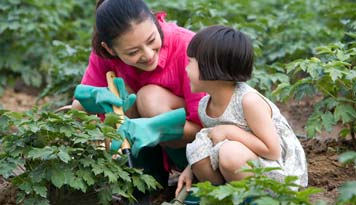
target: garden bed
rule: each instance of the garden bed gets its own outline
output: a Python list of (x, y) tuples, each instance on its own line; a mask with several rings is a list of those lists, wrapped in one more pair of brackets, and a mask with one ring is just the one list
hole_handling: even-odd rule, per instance
[[(347, 148), (355, 151), (355, 145), (353, 145), (348, 141), (336, 140), (337, 129), (330, 133), (322, 133), (322, 136), (315, 139), (301, 139), (304, 148), (307, 156), (309, 180), (309, 185), (312, 186), (324, 189), (324, 191), (311, 197), (313, 201), (322, 200), (330, 204), (334, 204), (338, 195), (338, 187), (345, 182), (349, 181), (356, 180), (356, 173), (354, 167), (351, 165), (345, 166), (338, 162), (338, 156)], [(4, 93), (0, 98), (0, 103), (3, 108), (13, 111), (24, 111), (29, 109), (36, 103), (35, 95), (37, 94), (35, 90), (20, 90), (16, 92), (12, 89), (6, 89)], [(309, 114), (312, 110), (312, 102), (306, 101), (301, 102), (291, 102), (285, 105), (280, 104), (278, 105), (298, 135), (304, 135), (304, 131), (303, 128)], [(4, 179), (0, 178), (0, 204), (15, 204), (15, 191)], [(171, 187), (168, 189), (160, 192), (151, 199), (152, 204), (159, 204), (163, 201), (167, 201), (173, 197), (175, 187)], [(50, 99), (46, 99), (40, 103), (48, 101)]]

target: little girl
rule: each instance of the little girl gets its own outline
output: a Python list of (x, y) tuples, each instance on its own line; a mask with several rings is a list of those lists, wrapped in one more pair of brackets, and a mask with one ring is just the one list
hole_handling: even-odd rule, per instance
[(307, 186), (307, 168), (305, 154), (301, 145), (287, 121), (282, 115), (276, 105), (246, 83), (251, 76), (253, 68), (253, 48), (248, 38), (242, 33), (234, 29), (223, 26), (212, 26), (202, 30), (193, 37), (188, 47), (187, 52), (189, 59), (189, 63), (186, 68), (190, 82), (192, 92), (205, 92), (209, 94), (200, 100), (198, 112), (204, 128), (196, 135), (196, 139), (191, 143), (187, 145), (187, 157), (189, 164), (179, 178), (176, 194), (178, 194), (184, 183), (189, 191), (194, 174), (199, 181), (209, 181), (214, 184), (221, 184), (227, 181), (240, 180), (249, 174), (237, 171), (249, 160), (258, 160), (263, 167), (278, 167), (282, 168), (265, 174), (270, 177), (279, 181), (283, 181), (284, 177), (290, 175), (299, 177), (296, 183), (302, 186)]

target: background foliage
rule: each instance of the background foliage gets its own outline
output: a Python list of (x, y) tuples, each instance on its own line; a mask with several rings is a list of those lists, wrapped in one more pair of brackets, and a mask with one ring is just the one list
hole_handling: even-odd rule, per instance
[(0, 69), (1, 76), (0, 81), (1, 88), (0, 93), (1, 94), (3, 86), (14, 83), (14, 80), (19, 77), (24, 81), (27, 86), (34, 86), (36, 87), (47, 86), (45, 94), (50, 94), (67, 92), (73, 90), (74, 84), (80, 82), (80, 77), (84, 71), (90, 48), (90, 41), (94, 15), (95, 2), (92, 0), (70, 0), (66, 1), (44, 0), (6, 0), (0, 2)]
[[(179, 25), (195, 31), (210, 25), (223, 24), (239, 29), (249, 35), (253, 42), (256, 58), (254, 76), (249, 83), (271, 99), (286, 102), (292, 99), (297, 100), (311, 98), (316, 101), (313, 112), (307, 121), (306, 130), (308, 137), (314, 137), (323, 130), (330, 131), (336, 126), (342, 126), (340, 137), (352, 136), (355, 144), (356, 116), (356, 2), (352, 0), (252, 0), (197, 0), (193, 1), (183, 0), (166, 1), (162, 0), (146, 0), (153, 11), (167, 11), (167, 21), (174, 21)], [(44, 88), (39, 97), (50, 96), (58, 98), (56, 107), (70, 102), (75, 85), (79, 83), (88, 61), (94, 16), (95, 0), (68, 0), (64, 1), (48, 0), (0, 0), (0, 96), (4, 87), (13, 85), (20, 78), (26, 85)], [(344, 186), (345, 194), (339, 201), (354, 200), (351, 190), (356, 190), (356, 183), (350, 183)]]
[[(209, 25), (220, 24), (228, 25), (241, 30), (249, 35), (253, 41), (256, 57), (254, 77), (248, 82), (270, 98), (276, 100), (287, 101), (291, 99), (303, 100), (305, 97), (317, 95), (321, 96), (315, 109), (309, 120), (306, 128), (309, 137), (313, 137), (323, 130), (329, 131), (339, 123), (345, 124), (341, 136), (354, 135), (356, 115), (355, 106), (356, 84), (354, 67), (355, 63), (356, 10), (355, 0), (268, 0), (264, 1), (250, 0), (199, 0), (193, 1), (183, 0), (177, 1), (147, 0), (148, 5), (155, 11), (167, 11), (167, 21), (174, 21), (179, 25), (195, 31)], [(56, 107), (70, 102), (75, 85), (79, 83), (88, 61), (94, 16), (95, 0), (70, 0), (66, 1), (44, 0), (5, 0), (0, 3), (0, 46), (0, 95), (4, 86), (13, 84), (15, 79), (21, 78), (28, 86), (45, 87), (39, 97), (49, 96), (56, 96)], [(321, 62), (315, 62), (317, 58)]]

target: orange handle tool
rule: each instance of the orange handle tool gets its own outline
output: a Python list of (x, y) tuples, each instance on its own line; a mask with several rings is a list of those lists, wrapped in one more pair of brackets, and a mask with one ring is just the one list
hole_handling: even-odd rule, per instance
[[(120, 97), (120, 94), (115, 85), (113, 81), (115, 77), (116, 77), (114, 72), (110, 71), (106, 73), (106, 77), (109, 89), (115, 96)], [(121, 149), (124, 154), (128, 156), (128, 163), (129, 167), (133, 167), (133, 165), (131, 157), (131, 148), (130, 144), (126, 138), (124, 138), (124, 140), (121, 146)], [(122, 107), (118, 107), (113, 105), (113, 109), (114, 113), (119, 114), (121, 123), (117, 123), (116, 126), (117, 129), (119, 129), (122, 123), (123, 125), (124, 121), (124, 114), (123, 109)], [(107, 147), (107, 149), (110, 149), (110, 141), (111, 140), (107, 139), (105, 141), (105, 147)]]

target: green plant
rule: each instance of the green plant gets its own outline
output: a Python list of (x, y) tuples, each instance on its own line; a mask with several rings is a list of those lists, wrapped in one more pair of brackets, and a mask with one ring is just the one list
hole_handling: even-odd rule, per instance
[(320, 192), (320, 189), (310, 187), (300, 191), (295, 191), (291, 189), (299, 186), (294, 183), (297, 177), (291, 176), (286, 177), (284, 182), (278, 182), (264, 175), (264, 173), (280, 168), (266, 168), (260, 167), (256, 161), (251, 161), (247, 164), (252, 168), (245, 168), (240, 171), (245, 172), (249, 172), (255, 174), (239, 181), (235, 181), (219, 186), (213, 186), (210, 182), (199, 183), (194, 187), (192, 188), (194, 195), (201, 198), (200, 204), (222, 204), (227, 205), (247, 203), (248, 204), (268, 204), (272, 205), (285, 204), (311, 204), (309, 200), (310, 195)]
[(51, 96), (57, 99), (51, 105), (55, 107), (60, 107), (71, 102), (74, 94), (75, 86), (79, 84), (82, 76), (83, 76), (87, 63), (88, 57), (90, 53), (90, 48), (82, 46), (73, 42), (69, 43), (65, 43), (61, 41), (56, 40), (52, 42), (52, 45), (49, 49), (50, 53), (54, 54), (44, 57), (42, 65), (42, 70), (45, 70), (49, 73), (46, 77), (46, 81), (48, 82), (47, 86), (43, 89), (38, 97), (40, 99), (46, 96)]
[[(7, 76), (0, 79), (0, 87), (4, 86), (14, 82), (14, 79), (20, 78), (28, 85), (38, 87), (51, 83), (51, 81), (47, 81), (46, 76), (48, 71), (53, 65), (49, 63), (46, 59), (51, 58), (56, 58), (56, 53), (51, 50), (53, 40), (65, 41), (68, 44), (86, 47), (90, 47), (90, 40), (92, 28), (92, 24), (94, 15), (95, 1), (89, 0), (70, 0), (66, 1), (46, 0), (41, 0), (37, 1), (31, 0), (8, 0), (0, 2), (0, 47), (0, 70), (1, 76)], [(83, 71), (85, 67), (77, 67)]]
[[(337, 200), (338, 204), (355, 204), (356, 202), (356, 181), (351, 181), (343, 184), (339, 189), (339, 196)], [(356, 152), (354, 151), (349, 151), (344, 153), (339, 156), (339, 161), (344, 164), (353, 163), (354, 165), (355, 171), (356, 169)]]
[[(0, 110), (1, 145), (0, 150), (0, 175), (9, 180), (18, 189), (17, 196), (17, 203), (32, 204), (54, 204), (64, 204), (70, 195), (85, 194), (94, 194), (102, 204), (108, 204), (112, 199), (112, 194), (117, 194), (131, 201), (134, 201), (133, 190), (137, 189), (142, 192), (160, 187), (153, 177), (143, 174), (141, 170), (130, 168), (126, 165), (127, 159), (124, 154), (115, 160), (107, 153), (103, 147), (95, 142), (103, 141), (105, 137), (112, 139), (120, 139), (112, 125), (119, 120), (119, 116), (114, 114), (108, 114), (104, 123), (100, 122), (99, 117), (74, 110), (63, 113), (55, 113), (41, 110), (35, 108), (24, 113), (12, 112)], [(15, 175), (13, 171), (19, 167), (24, 167), (22, 174)]]
[[(280, 84), (274, 92), (278, 99), (285, 101), (293, 97), (297, 100), (300, 100), (307, 96), (312, 96), (319, 95), (321, 100), (316, 103), (314, 107), (314, 111), (308, 119), (306, 126), (307, 135), (312, 137), (323, 130), (330, 132), (334, 126), (340, 123), (343, 128), (340, 132), (340, 136), (344, 137), (348, 135), (356, 142), (356, 138), (355, 134), (356, 126), (356, 72), (355, 68), (356, 64), (356, 42), (351, 42), (347, 44), (337, 43), (316, 48), (316, 56), (305, 60), (301, 59), (297, 60), (286, 65), (286, 72), (291, 75), (290, 82)], [(354, 32), (353, 36), (356, 37)]]

